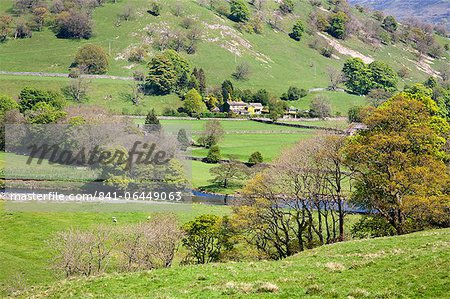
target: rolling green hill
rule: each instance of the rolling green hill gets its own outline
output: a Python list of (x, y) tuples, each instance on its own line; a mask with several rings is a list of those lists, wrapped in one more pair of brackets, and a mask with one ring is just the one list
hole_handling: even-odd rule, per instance
[(409, 0), (385, 0), (381, 1), (377, 0), (351, 0), (352, 3), (359, 4), (371, 7), (375, 9), (381, 10), (394, 15), (402, 19), (406, 19), (410, 17), (416, 17), (425, 22), (430, 22), (443, 25), (450, 29), (450, 25), (448, 21), (450, 16), (449, 5), (448, 1), (444, 0), (417, 0), (413, 1)]
[[(184, 54), (194, 66), (204, 68), (209, 86), (218, 86), (224, 79), (230, 79), (237, 65), (244, 62), (250, 66), (251, 73), (249, 79), (244, 81), (232, 81), (237, 87), (255, 90), (264, 88), (279, 97), (290, 86), (308, 89), (328, 87), (327, 69), (331, 67), (337, 69), (341, 68), (345, 59), (356, 55), (389, 63), (397, 71), (404, 67), (410, 70), (410, 75), (402, 81), (399, 85), (422, 81), (448, 62), (448, 53), (441, 59), (427, 59), (419, 64), (412, 48), (401, 44), (373, 47), (355, 37), (339, 41), (325, 34), (321, 37), (337, 49), (333, 58), (327, 58), (309, 46), (317, 37), (309, 25), (308, 15), (314, 9), (329, 15), (328, 6), (325, 2), (321, 8), (313, 7), (307, 0), (297, 1), (293, 13), (283, 16), (278, 20), (277, 29), (273, 29), (269, 24), (274, 21), (273, 12), (279, 5), (273, 1), (266, 1), (266, 5), (261, 14), (264, 21), (262, 34), (252, 34), (239, 31), (236, 27), (236, 23), (205, 6), (200, 5), (201, 1), (187, 0), (180, 1), (172, 0), (162, 1), (162, 12), (158, 18), (148, 13), (148, 0), (122, 0), (114, 4), (108, 2), (103, 6), (93, 10), (94, 36), (88, 40), (69, 40), (56, 38), (54, 32), (47, 28), (39, 32), (33, 32), (33, 37), (26, 39), (10, 39), (0, 45), (0, 71), (67, 73), (78, 48), (87, 43), (100, 44), (109, 54), (110, 67), (107, 75), (131, 76), (134, 71), (146, 71), (145, 63), (128, 62), (127, 57), (134, 48), (141, 47), (147, 51), (147, 60), (157, 52), (155, 45), (156, 37), (167, 32), (171, 34), (186, 31), (181, 26), (185, 18), (193, 18), (201, 32), (201, 37), (195, 54)], [(134, 106), (122, 98), (120, 94), (129, 91), (130, 82), (105, 79), (93, 79), (89, 103), (104, 106), (117, 113), (125, 113), (142, 114), (150, 108), (155, 108), (160, 112), (168, 107), (177, 108), (181, 102), (174, 96), (164, 98), (147, 96), (139, 106)], [(67, 84), (68, 79), (60, 78), (26, 77), (0, 75), (0, 91), (16, 97), (18, 92), (24, 85), (38, 85), (56, 89)], [(331, 95), (335, 113), (345, 114), (349, 106), (362, 103), (349, 94)], [(307, 33), (299, 43), (288, 36), (293, 25), (300, 18), (307, 26)], [(135, 18), (117, 23), (117, 15), (131, 4), (135, 12)], [(11, 12), (13, 0), (4, 0), (0, 5), (0, 14)], [(292, 104), (297, 107), (307, 107), (312, 96)], [(216, 5), (228, 9), (227, 1), (217, 0)], [(176, 17), (173, 11), (177, 6), (182, 12), (181, 16)], [(355, 16), (363, 19), (368, 17), (355, 11)], [(253, 14), (257, 13), (253, 6), (249, 5)]]
[(304, 298), (446, 298), (450, 291), (449, 281), (450, 249), (450, 229), (421, 232), (402, 236), (345, 242), (322, 247), (307, 251), (282, 261), (214, 264), (167, 269), (123, 275), (108, 275), (86, 279), (73, 279), (57, 283), (49, 287), (41, 288), (32, 293), (26, 293), (24, 297), (32, 295), (36, 298), (169, 298)]

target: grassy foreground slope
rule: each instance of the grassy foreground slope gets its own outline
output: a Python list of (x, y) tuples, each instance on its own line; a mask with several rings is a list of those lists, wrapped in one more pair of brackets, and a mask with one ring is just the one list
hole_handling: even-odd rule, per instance
[(422, 232), (401, 236), (347, 242), (326, 246), (305, 252), (283, 261), (215, 264), (168, 269), (124, 275), (110, 275), (86, 279), (77, 279), (60, 282), (45, 290), (36, 291), (35, 298), (167, 298), (207, 298), (228, 297), (271, 298), (269, 297), (296, 298), (305, 297), (318, 298), (446, 298), (450, 291), (450, 229), (442, 229)]

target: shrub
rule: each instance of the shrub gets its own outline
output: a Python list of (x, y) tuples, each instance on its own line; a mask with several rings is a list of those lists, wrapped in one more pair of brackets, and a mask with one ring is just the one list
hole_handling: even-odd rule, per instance
[(351, 229), (351, 233), (352, 237), (357, 238), (370, 238), (387, 236), (391, 236), (396, 234), (396, 230), (393, 226), (389, 224), (385, 218), (377, 216), (363, 216), (358, 222), (353, 225)]
[(349, 22), (349, 18), (347, 14), (341, 11), (339, 12), (334, 14), (330, 17), (329, 22), (329, 27), (327, 28), (327, 32), (331, 35), (336, 38), (342, 39), (346, 36), (347, 32), (347, 23)]
[(254, 164), (259, 164), (263, 162), (263, 158), (262, 154), (258, 151), (252, 153), (249, 158), (248, 162), (251, 164), (256, 165)]
[(295, 101), (299, 100), (299, 99), (307, 96), (308, 92), (308, 91), (304, 89), (300, 89), (296, 87), (291, 87), (293, 86), (289, 87), (288, 91), (281, 96), (281, 99), (287, 101)]
[(159, 16), (161, 13), (162, 7), (160, 3), (155, 1), (152, 1), (150, 4), (150, 6), (148, 12), (149, 13), (154, 16)]
[(351, 122), (360, 122), (362, 121), (361, 116), (361, 111), (362, 107), (358, 106), (353, 106), (355, 107), (351, 107), (348, 112), (348, 121)]
[(234, 0), (230, 1), (230, 19), (237, 22), (244, 22), (249, 20), (250, 16), (250, 11), (246, 3), (242, 0)]
[(293, 39), (299, 41), (300, 41), (303, 34), (305, 30), (303, 23), (301, 20), (298, 20), (294, 25), (292, 29), (292, 32), (288, 35)]
[(189, 258), (193, 260), (194, 263), (201, 264), (218, 261), (222, 252), (226, 250), (230, 250), (232, 247), (230, 240), (230, 232), (227, 226), (227, 218), (221, 218), (215, 215), (202, 215), (182, 226), (186, 235), (182, 242), (185, 247), (189, 250)]
[(74, 64), (76, 66), (80, 69), (80, 71), (85, 73), (92, 74), (102, 74), (106, 73), (109, 65), (107, 55), (103, 49), (99, 46), (91, 44), (88, 44), (79, 49), (75, 57)]
[(221, 159), (221, 155), (219, 146), (215, 145), (211, 147), (210, 148), (207, 156), (204, 160), (208, 163), (218, 163)]

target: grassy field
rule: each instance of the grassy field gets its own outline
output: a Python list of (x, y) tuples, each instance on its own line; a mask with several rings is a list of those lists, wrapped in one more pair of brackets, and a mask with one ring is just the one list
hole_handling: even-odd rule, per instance
[[(119, 224), (134, 223), (146, 220), (150, 212), (125, 212), (121, 209), (112, 205), (105, 207), (100, 204), (83, 203), (83, 212), (17, 212), (6, 208), (11, 207), (0, 201), (0, 278), (0, 298), (7, 291), (8, 287), (17, 287), (21, 284), (32, 285), (52, 282), (56, 279), (49, 268), (50, 256), (50, 249), (47, 243), (56, 232), (73, 228), (84, 228), (101, 223), (112, 224), (111, 217), (117, 217)], [(209, 206), (196, 204), (180, 208), (168, 208), (161, 210), (166, 212), (171, 211), (175, 213), (182, 224), (200, 215), (206, 213), (211, 214), (224, 215), (230, 212), (229, 208), (225, 206)], [(153, 211), (160, 211), (162, 207), (155, 207)]]
[(108, 275), (86, 279), (74, 279), (56, 283), (49, 288), (43, 287), (31, 293), (26, 293), (24, 297), (32, 294), (39, 298), (85, 298), (89, 297), (100, 298), (140, 298), (144, 297), (161, 298), (339, 298), (447, 298), (450, 291), (449, 278), (450, 252), (449, 248), (450, 228), (441, 230), (427, 231), (400, 236), (347, 242), (325, 246), (304, 252), (282, 261), (213, 264), (166, 269), (122, 275)]

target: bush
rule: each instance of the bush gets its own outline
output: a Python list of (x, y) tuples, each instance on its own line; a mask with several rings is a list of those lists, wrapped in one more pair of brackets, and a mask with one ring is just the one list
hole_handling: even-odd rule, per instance
[(210, 148), (207, 156), (204, 160), (208, 163), (218, 163), (221, 159), (221, 155), (219, 146), (215, 145), (211, 147)]
[(161, 12), (162, 9), (161, 4), (155, 1), (152, 1), (150, 4), (150, 9), (149, 7), (148, 13), (149, 13), (154, 16), (159, 16)]
[(215, 215), (201, 215), (183, 226), (186, 236), (182, 241), (183, 245), (189, 250), (188, 262), (190, 260), (195, 263), (200, 264), (219, 261), (222, 252), (226, 250), (230, 250), (233, 246), (230, 240), (230, 231), (228, 228), (228, 222), (226, 217), (222, 218)]
[(250, 12), (246, 3), (242, 0), (232, 0), (230, 3), (230, 14), (229, 18), (234, 21), (239, 22), (244, 22), (249, 20), (250, 18)]
[(295, 101), (299, 100), (299, 99), (307, 96), (308, 92), (308, 91), (304, 89), (300, 89), (296, 87), (291, 87), (293, 86), (289, 87), (288, 91), (281, 96), (281, 100), (288, 101)]
[(305, 30), (303, 23), (301, 20), (298, 20), (294, 25), (292, 29), (292, 32), (288, 35), (293, 39), (299, 41), (300, 41), (303, 34)]
[(361, 113), (362, 107), (358, 106), (357, 106), (350, 108), (348, 112), (348, 119), (350, 123), (355, 122), (360, 122), (362, 121), (361, 117)]
[(109, 65), (107, 56), (104, 50), (100, 47), (96, 45), (91, 44), (87, 44), (78, 50), (74, 61), (74, 65), (78, 67), (81, 72), (91, 74), (102, 74), (106, 73)]
[(259, 151), (255, 151), (257, 152), (252, 153), (249, 158), (248, 162), (251, 164), (256, 165), (254, 164), (259, 164), (263, 162), (263, 158), (262, 155)]
[(396, 234), (396, 230), (393, 226), (389, 224), (385, 218), (378, 216), (363, 216), (359, 221), (352, 226), (351, 230), (351, 234), (353, 238), (370, 238), (387, 236), (391, 236)]
[(310, 108), (310, 109), (313, 113), (313, 115), (322, 119), (331, 116), (331, 106), (327, 98), (323, 96), (316, 96), (311, 103)]

